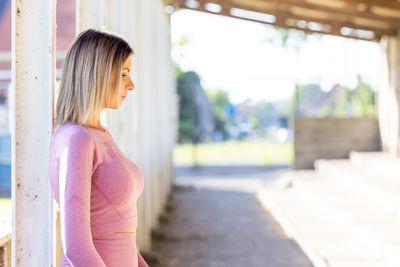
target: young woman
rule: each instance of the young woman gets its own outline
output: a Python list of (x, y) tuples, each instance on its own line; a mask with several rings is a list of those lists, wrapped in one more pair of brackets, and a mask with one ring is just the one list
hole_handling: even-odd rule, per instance
[(67, 52), (62, 72), (56, 111), (56, 130), (52, 136), (50, 148), (50, 160), (49, 173), (53, 195), (60, 209), (61, 229), (63, 252), (61, 266), (88, 267), (143, 267), (148, 266), (136, 249), (137, 201), (142, 192), (144, 184), (143, 177), (138, 167), (119, 150), (110, 133), (100, 122), (100, 113), (104, 108), (118, 109), (130, 91), (135, 88), (130, 76), (132, 50), (126, 41), (114, 35), (100, 31), (91, 29), (81, 33)]

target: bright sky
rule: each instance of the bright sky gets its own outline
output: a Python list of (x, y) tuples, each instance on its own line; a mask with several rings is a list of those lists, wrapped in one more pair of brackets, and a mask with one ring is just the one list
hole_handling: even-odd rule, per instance
[(312, 35), (300, 48), (297, 54), (294, 49), (280, 47), (267, 41), (275, 33), (264, 24), (188, 10), (180, 10), (173, 13), (171, 21), (172, 25), (171, 37), (173, 42), (178, 41), (182, 36), (187, 35), (189, 43), (182, 49), (182, 53), (173, 52), (172, 57), (181, 67), (184, 71), (195, 70), (201, 77), (203, 88), (222, 89), (228, 92), (233, 103), (239, 103), (248, 98), (256, 102), (263, 100), (270, 101), (288, 99), (293, 92), (296, 83), (308, 83), (313, 82), (320, 83), (324, 91), (328, 91), (336, 83), (353, 88), (357, 83), (357, 78), (360, 73), (363, 80), (371, 84), (375, 90), (379, 83), (380, 48), (378, 43), (343, 38), (325, 35)]

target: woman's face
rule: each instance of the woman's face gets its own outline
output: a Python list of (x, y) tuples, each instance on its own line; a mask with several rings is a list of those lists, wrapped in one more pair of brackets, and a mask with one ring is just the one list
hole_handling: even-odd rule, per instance
[(111, 105), (109, 108), (116, 109), (120, 108), (123, 102), (127, 96), (128, 95), (128, 91), (133, 90), (135, 87), (130, 76), (131, 64), (131, 54), (125, 61), (123, 64), (121, 71), (120, 83), (120, 87), (117, 91), (117, 96), (115, 96)]

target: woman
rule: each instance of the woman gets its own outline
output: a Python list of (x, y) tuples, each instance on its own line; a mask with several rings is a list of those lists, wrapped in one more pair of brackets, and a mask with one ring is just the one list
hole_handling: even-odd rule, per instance
[(132, 49), (123, 39), (108, 33), (91, 29), (80, 33), (67, 53), (63, 68), (56, 110), (56, 130), (51, 138), (49, 171), (51, 185), (54, 197), (60, 209), (61, 229), (63, 252), (61, 266), (88, 267), (137, 267), (148, 266), (136, 248), (137, 200), (143, 190), (144, 183), (142, 174), (136, 165), (127, 158), (118, 148), (108, 130), (100, 124), (100, 113), (105, 108), (118, 109), (126, 97), (129, 91), (135, 88), (130, 76)]

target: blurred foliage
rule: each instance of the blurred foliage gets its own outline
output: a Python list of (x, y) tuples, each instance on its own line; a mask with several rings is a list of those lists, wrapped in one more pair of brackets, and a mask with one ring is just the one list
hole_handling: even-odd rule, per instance
[(266, 42), (282, 47), (288, 48), (289, 49), (293, 49), (298, 52), (300, 49), (301, 44), (305, 42), (308, 38), (310, 34), (300, 30), (283, 28), (278, 26), (272, 25), (265, 25), (268, 33), (268, 37), (266, 40)]
[(295, 116), (324, 117), (350, 117), (373, 116), (375, 115), (375, 93), (370, 86), (359, 78), (357, 86), (353, 89), (342, 87), (339, 85), (334, 86), (330, 91), (326, 92), (323, 91), (318, 84), (313, 84), (297, 85), (290, 103), (292, 111)]
[(273, 125), (284, 127), (281, 122), (283, 118), (285, 118), (290, 115), (290, 107), (287, 101), (280, 101), (270, 102), (262, 101), (255, 104), (255, 108), (254, 113), (258, 120), (260, 126), (266, 128)]
[[(183, 35), (178, 41), (174, 42), (171, 43), (171, 48), (174, 54), (175, 52), (179, 59), (181, 59), (185, 57), (184, 49), (185, 51), (185, 46), (190, 43), (190, 39), (188, 35)], [(179, 65), (176, 63), (175, 61), (175, 65)]]
[(375, 98), (376, 100), (375, 93), (371, 87), (360, 79), (357, 87), (352, 91), (350, 95), (351, 101), (353, 103), (354, 111), (355, 116), (373, 116), (375, 113)]
[(253, 129), (258, 130), (260, 127), (259, 119), (255, 116), (251, 116), (250, 119), (250, 123)]
[(230, 106), (231, 104), (228, 93), (224, 91), (219, 89), (215, 90), (207, 89), (206, 92), (211, 102), (212, 107), (215, 118), (215, 125), (214, 129), (219, 132), (223, 135), (223, 139), (226, 140), (227, 138), (227, 134), (226, 125), (230, 120), (225, 111), (227, 106)]
[(196, 132), (198, 127), (195, 124), (194, 116), (195, 116), (196, 109), (194, 101), (194, 92), (196, 85), (192, 82), (200, 82), (198, 75), (194, 72), (182, 72), (180, 71), (177, 75), (177, 92), (179, 96), (179, 118), (178, 141), (181, 142), (193, 142), (195, 138)]
[[(193, 89), (188, 77), (192, 75), (198, 75), (193, 73), (184, 72), (181, 68), (177, 62), (174, 62), (175, 68), (175, 74), (177, 86), (177, 93), (179, 97), (179, 112), (178, 135), (178, 142), (188, 142), (192, 141), (192, 137), (194, 129), (193, 121), (194, 111), (193, 93)], [(184, 58), (184, 47), (189, 43), (189, 39), (187, 35), (183, 35), (178, 41), (172, 42), (171, 47), (174, 52), (178, 54), (180, 58)]]

